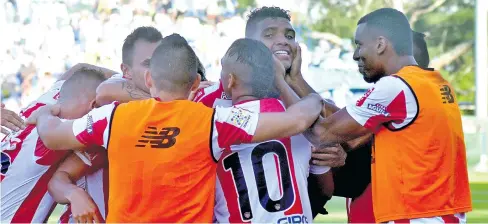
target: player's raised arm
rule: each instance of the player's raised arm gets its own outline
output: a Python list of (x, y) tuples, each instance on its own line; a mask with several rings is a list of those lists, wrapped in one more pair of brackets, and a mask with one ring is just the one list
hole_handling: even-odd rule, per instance
[(27, 121), (28, 124), (36, 124), (39, 135), (46, 147), (53, 150), (67, 150), (75, 148), (83, 148), (87, 146), (96, 145), (106, 148), (108, 143), (109, 123), (113, 112), (118, 104), (118, 102), (114, 102), (111, 104), (94, 109), (81, 118), (73, 120), (67, 120), (63, 121), (56, 116), (59, 111), (58, 105), (52, 106), (45, 106), (34, 113)]
[(252, 142), (258, 142), (292, 136), (301, 133), (310, 127), (318, 117), (323, 104), (320, 96), (316, 94), (311, 94), (289, 107), (285, 112), (277, 113), (260, 113), (255, 133), (252, 139)]

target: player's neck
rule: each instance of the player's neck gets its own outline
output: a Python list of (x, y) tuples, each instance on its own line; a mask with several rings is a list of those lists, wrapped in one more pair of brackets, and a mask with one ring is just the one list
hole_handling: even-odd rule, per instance
[(413, 56), (398, 56), (396, 57), (392, 57), (388, 59), (387, 67), (385, 69), (385, 73), (389, 75), (395, 74), (399, 72), (403, 67), (414, 65), (417, 65), (417, 63), (414, 58)]
[(233, 96), (232, 101), (233, 105), (235, 105), (245, 101), (249, 101), (258, 100), (258, 98), (250, 95), (243, 95), (239, 96), (235, 98)]
[(159, 91), (158, 93), (153, 95), (152, 97), (158, 97), (162, 102), (166, 102), (176, 100), (187, 100), (189, 96), (189, 94), (175, 93), (170, 93), (163, 91)]

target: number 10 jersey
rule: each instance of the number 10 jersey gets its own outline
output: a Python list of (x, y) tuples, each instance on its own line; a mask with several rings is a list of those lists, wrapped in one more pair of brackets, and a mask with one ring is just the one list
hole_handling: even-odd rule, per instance
[[(307, 179), (309, 171), (309, 162), (311, 155), (310, 143), (301, 135), (288, 138), (279, 139), (255, 144), (247, 144), (235, 145), (225, 148), (219, 148), (219, 142), (212, 142), (213, 154), (218, 163), (217, 170), (218, 175), (216, 188), (215, 221), (222, 223), (237, 223), (248, 222), (271, 223), (307, 223), (313, 221), (307, 189)], [(283, 112), (286, 108), (276, 99), (261, 99), (263, 100), (248, 101), (233, 106), (257, 113), (266, 112)], [(239, 115), (234, 118), (239, 120)]]

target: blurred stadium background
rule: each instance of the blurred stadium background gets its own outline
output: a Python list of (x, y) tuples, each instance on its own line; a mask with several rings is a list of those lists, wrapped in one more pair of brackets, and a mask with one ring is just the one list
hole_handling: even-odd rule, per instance
[[(297, 31), (297, 40), (301, 43), (303, 55), (303, 74), (313, 87), (325, 97), (332, 98), (340, 107), (353, 102), (366, 91), (369, 85), (363, 81), (352, 58), (354, 48), (352, 39), (357, 20), (366, 13), (381, 7), (394, 7), (408, 14), (413, 30), (425, 33), (431, 59), (431, 67), (441, 70), (444, 76), (453, 83), (462, 109), (473, 198), (475, 209), (468, 217), (468, 222), (488, 222), (488, 83), (487, 30), (488, 0), (298, 0), (63, 0), (0, 0), (0, 72), (2, 100), (6, 107), (17, 112), (49, 88), (59, 75), (75, 64), (83, 62), (110, 68), (118, 72), (121, 61), (121, 47), (124, 39), (134, 28), (144, 25), (156, 26), (165, 36), (177, 32), (187, 38), (206, 67), (208, 79), (216, 82), (220, 73), (220, 58), (234, 39), (243, 37), (247, 12), (255, 7), (276, 5), (291, 11), (293, 25)], [(330, 215), (318, 217), (318, 222), (347, 222), (344, 198), (335, 198), (327, 205)], [(49, 221), (54, 223), (59, 215), (59, 206)]]

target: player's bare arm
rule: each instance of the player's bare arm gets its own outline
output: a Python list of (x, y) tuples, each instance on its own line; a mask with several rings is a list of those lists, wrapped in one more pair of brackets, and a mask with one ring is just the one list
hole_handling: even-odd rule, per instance
[(56, 116), (59, 112), (59, 105), (55, 105), (51, 106), (45, 106), (41, 108), (35, 112), (30, 116), (26, 122), (28, 124), (32, 124), (37, 126), (37, 130), (40, 137), (46, 147), (52, 150), (67, 150), (75, 148), (84, 148), (85, 146), (77, 140), (75, 135), (73, 133), (73, 120), (63, 121), (58, 117)]
[(59, 79), (60, 80), (66, 80), (70, 77), (77, 71), (82, 68), (85, 68), (99, 70), (103, 72), (105, 76), (105, 78), (109, 78), (113, 75), (118, 73), (114, 71), (109, 69), (93, 65), (85, 63), (78, 63), (72, 67), (62, 75)]
[(334, 144), (341, 143), (356, 139), (356, 138), (363, 137), (362, 139), (369, 139), (364, 136), (373, 133), (368, 129), (359, 124), (347, 111), (345, 107), (329, 117), (325, 119), (321, 119), (315, 124), (313, 128), (314, 136), (319, 136), (319, 138), (314, 140), (314, 144), (318, 145), (322, 147), (329, 146)]
[(104, 82), (97, 88), (97, 92), (96, 99), (98, 105), (104, 105), (112, 103), (114, 101), (123, 102), (121, 103), (137, 100), (147, 99), (151, 97), (150, 94), (140, 89), (135, 85), (134, 81), (126, 79), (119, 79), (113, 80), (109, 79)]
[(259, 116), (259, 121), (257, 125), (256, 131), (251, 142), (262, 142), (271, 139), (277, 139), (292, 136), (301, 133), (310, 127), (316, 120), (322, 107), (322, 98), (316, 94), (311, 94), (289, 107), (285, 112), (277, 113), (261, 113)]

